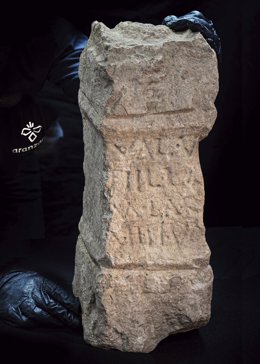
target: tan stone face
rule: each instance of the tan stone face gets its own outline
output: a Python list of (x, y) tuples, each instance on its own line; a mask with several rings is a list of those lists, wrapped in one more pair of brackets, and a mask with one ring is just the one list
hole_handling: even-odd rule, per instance
[[(124, 148), (120, 150), (120, 140), (107, 144), (108, 178), (105, 188), (110, 200), (112, 215), (106, 249), (113, 257), (114, 266), (134, 265), (173, 266), (193, 266), (198, 258), (208, 260), (209, 253), (205, 246), (203, 219), (203, 206), (201, 202), (204, 197), (203, 181), (198, 164), (198, 142), (196, 136), (151, 138), (147, 136), (142, 139), (129, 138), (125, 143)], [(190, 244), (192, 236), (194, 236), (194, 243)]]
[(83, 199), (83, 214), (79, 225), (80, 231), (77, 247), (74, 283), (74, 292), (80, 298), (83, 314), (84, 340), (96, 346), (131, 351), (149, 352), (167, 335), (196, 328), (206, 324), (209, 319), (212, 287), (212, 273), (209, 263), (210, 252), (205, 239), (205, 231), (203, 222), (204, 186), (199, 162), (198, 143), (212, 128), (216, 115), (214, 104), (218, 86), (217, 62), (215, 54), (199, 33), (188, 32), (176, 34), (166, 27), (139, 23), (123, 22), (113, 29), (108, 29), (101, 23), (94, 23), (88, 46), (81, 55), (79, 102), (83, 118), (85, 150), (84, 170), (85, 174), (85, 187)]

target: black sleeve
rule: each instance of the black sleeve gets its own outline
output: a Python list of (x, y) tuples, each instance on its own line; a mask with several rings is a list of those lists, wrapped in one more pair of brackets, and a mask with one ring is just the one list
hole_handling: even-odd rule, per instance
[(8, 65), (5, 71), (7, 77), (5, 93), (9, 94), (19, 92), (24, 95), (33, 95), (41, 89), (48, 74), (56, 54), (56, 44), (49, 31), (48, 28), (44, 34), (33, 37), (22, 44), (14, 45), (9, 56)]
[(49, 81), (60, 87), (66, 95), (75, 103), (77, 103), (77, 99), (79, 86), (79, 78), (78, 71), (81, 52), (87, 44), (88, 39), (86, 35), (77, 29), (69, 22), (62, 18), (58, 18), (53, 24), (52, 29), (52, 33), (56, 43), (58, 53), (52, 64), (47, 77)]
[[(7, 68), (5, 69), (6, 81), (2, 102), (2, 106), (0, 101), (1, 121), (4, 128), (1, 138), (3, 142), (0, 148), (10, 154), (22, 155), (33, 150), (41, 144), (45, 131), (51, 123), (55, 121), (58, 117), (57, 112), (48, 100), (42, 100), (40, 96), (41, 92), (46, 81), (56, 85), (63, 91), (64, 97), (64, 101), (77, 104), (77, 100), (79, 85), (78, 69), (80, 55), (87, 42), (87, 37), (81, 32), (76, 29), (72, 24), (61, 18), (58, 18), (51, 22), (42, 32), (13, 47), (9, 57)], [(10, 100), (15, 104), (10, 107), (4, 104), (10, 102)], [(18, 100), (17, 104), (14, 103)]]
[(65, 94), (72, 98), (77, 99), (77, 93), (79, 85), (78, 73), (79, 59), (81, 53), (87, 43), (87, 36), (75, 28), (73, 24), (62, 18), (56, 18), (48, 23), (41, 33), (34, 36), (17, 45), (13, 45), (8, 61), (8, 65), (5, 70), (7, 77), (5, 89), (5, 94), (13, 94), (18, 92), (24, 95), (29, 95), (34, 96), (40, 91), (43, 86), (46, 79), (62, 88)]

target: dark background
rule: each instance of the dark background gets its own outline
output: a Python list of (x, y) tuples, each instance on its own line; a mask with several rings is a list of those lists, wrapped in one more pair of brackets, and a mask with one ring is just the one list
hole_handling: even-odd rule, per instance
[[(18, 357), (20, 362), (57, 363), (149, 363), (153, 364), (220, 363), (251, 364), (260, 362), (258, 351), (260, 333), (259, 316), (260, 299), (259, 290), (259, 240), (260, 236), (259, 191), (258, 125), (259, 73), (259, 36), (260, 6), (259, 0), (238, 1), (232, 0), (142, 1), (108, 2), (104, 4), (99, 0), (91, 2), (75, 0), (69, 3), (48, 1), (30, 5), (9, 3), (5, 5), (7, 10), (1, 12), (2, 23), (14, 36), (41, 26), (49, 16), (63, 15), (89, 36), (91, 22), (95, 20), (104, 22), (107, 26), (112, 27), (122, 20), (129, 20), (159, 24), (166, 15), (182, 15), (194, 9), (200, 10), (208, 18), (212, 20), (222, 42), (222, 60), (219, 65), (220, 87), (216, 102), (218, 116), (214, 127), (207, 138), (200, 143), (200, 154), (206, 193), (204, 221), (207, 229), (207, 240), (212, 251), (211, 264), (215, 275), (212, 308), (212, 319), (207, 327), (194, 332), (172, 336), (162, 342), (154, 352), (148, 355), (122, 353), (115, 351), (108, 352), (92, 348), (83, 342), (81, 332), (42, 330), (27, 332), (0, 325), (0, 349), (6, 358), (3, 363), (15, 363)], [(73, 154), (65, 161), (61, 154), (52, 155), (56, 168), (52, 170), (48, 169), (48, 159), (41, 162), (41, 174), (43, 193), (42, 217), (45, 225), (45, 235), (36, 239), (1, 242), (0, 263), (13, 258), (22, 259), (28, 266), (70, 285), (73, 274), (74, 249), (77, 236), (77, 223), (81, 214), (81, 200), (84, 181), (81, 168), (82, 154), (82, 144), (78, 143), (73, 150)], [(81, 123), (74, 126), (80, 136)], [(67, 144), (72, 140), (67, 137)]]
[(159, 24), (166, 15), (173, 14), (179, 16), (197, 8), (208, 18), (212, 20), (222, 43), (222, 61), (219, 67), (220, 81), (220, 88), (216, 103), (218, 115), (215, 125), (208, 138), (203, 141), (200, 146), (202, 168), (204, 176), (206, 193), (205, 214), (205, 226), (228, 226), (232, 225), (259, 226), (260, 222), (260, 214), (257, 213), (259, 201), (258, 157), (258, 136), (256, 129), (258, 115), (257, 110), (257, 105), (259, 97), (259, 77), (260, 11), (259, 1), (255, 0), (244, 1), (228, 0), (209, 0), (165, 1), (158, 2), (152, 1), (131, 1), (131, 5), (124, 5), (124, 1), (119, 5), (113, 6), (113, 2), (103, 6), (97, 5), (95, 9), (91, 6), (86, 17), (75, 10), (70, 16), (81, 28), (89, 30), (89, 24), (94, 19), (102, 21), (111, 28), (122, 20), (129, 20)]
[[(219, 93), (216, 100), (218, 115), (214, 128), (206, 139), (200, 143), (200, 150), (201, 162), (205, 183), (206, 195), (204, 220), (206, 226), (260, 226), (260, 215), (257, 211), (260, 202), (258, 168), (258, 134), (257, 130), (259, 83), (259, 53), (260, 33), (259, 29), (260, 9), (258, 0), (239, 1), (231, 0), (174, 0), (152, 1), (138, 0), (120, 2), (113, 0), (104, 4), (102, 0), (96, 0), (91, 3), (86, 1), (78, 0), (60, 3), (47, 0), (38, 2), (28, 6), (25, 2), (15, 6), (12, 2), (5, 4), (8, 12), (1, 12), (1, 28), (8, 36), (21, 37), (26, 33), (30, 34), (44, 26), (46, 19), (57, 15), (62, 16), (69, 20), (88, 36), (92, 21), (96, 20), (104, 22), (108, 27), (114, 27), (119, 21), (128, 20), (160, 24), (165, 16), (171, 14), (182, 15), (194, 9), (198, 9), (208, 18), (212, 20), (221, 39), (222, 47), (222, 60), (219, 66), (220, 79), (219, 84)], [(4, 31), (6, 25), (8, 32)]]

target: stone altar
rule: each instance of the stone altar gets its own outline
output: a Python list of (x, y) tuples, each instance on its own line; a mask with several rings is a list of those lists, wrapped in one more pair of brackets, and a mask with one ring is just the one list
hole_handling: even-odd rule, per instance
[(151, 352), (161, 340), (171, 334), (198, 328), (206, 324), (210, 320), (213, 275), (209, 263), (210, 251), (206, 242), (203, 220), (204, 192), (203, 178), (199, 161), (198, 142), (207, 136), (213, 125), (216, 117), (214, 102), (218, 91), (218, 75), (216, 55), (201, 35), (190, 31), (175, 33), (165, 26), (127, 22), (120, 23), (112, 30), (101, 23), (94, 21), (88, 45), (81, 55), (79, 103), (83, 119), (85, 151), (84, 169), (85, 177), (85, 187), (83, 199), (83, 212), (79, 225), (80, 232), (76, 249), (76, 259), (73, 286), (74, 294), (80, 298), (85, 340), (92, 345), (103, 348), (114, 348), (124, 351)]

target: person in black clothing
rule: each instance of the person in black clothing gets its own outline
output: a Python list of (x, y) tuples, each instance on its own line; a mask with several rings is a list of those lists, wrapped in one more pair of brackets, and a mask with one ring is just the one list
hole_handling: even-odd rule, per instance
[[(1, 209), (1, 234), (9, 237), (16, 233), (20, 237), (22, 232), (28, 235), (39, 237), (40, 230), (44, 234), (43, 227), (40, 220), (39, 209), (41, 197), (41, 190), (38, 178), (39, 174), (36, 153), (42, 153), (47, 147), (50, 138), (46, 138), (50, 129), (58, 131), (61, 136), (70, 132), (66, 130), (66, 125), (60, 126), (60, 119), (64, 118), (65, 113), (75, 114), (80, 121), (80, 114), (77, 102), (77, 96), (79, 85), (78, 71), (79, 57), (87, 42), (87, 36), (79, 31), (69, 22), (62, 18), (56, 18), (44, 24), (44, 32), (40, 29), (37, 35), (13, 44), (7, 48), (7, 46), (2, 47), (4, 58), (0, 64), (0, 114), (1, 122), (0, 145), (0, 188), (1, 207), (6, 206), (5, 210)], [(25, 202), (32, 218), (39, 215), (39, 220), (34, 222), (39, 231), (37, 234), (28, 231), (30, 225), (25, 223), (29, 216), (23, 211), (19, 212), (17, 201), (21, 201), (20, 206)], [(18, 215), (22, 216), (14, 225)]]
[[(15, 240), (38, 239), (44, 236), (44, 223), (42, 213), (42, 187), (40, 177), (40, 162), (52, 154), (55, 141), (58, 146), (56, 152), (62, 149), (62, 136), (70, 133), (67, 121), (80, 124), (73, 127), (81, 128), (81, 120), (77, 98), (79, 86), (78, 68), (80, 55), (87, 42), (87, 36), (65, 19), (58, 17), (45, 22), (43, 29), (24, 39), (14, 39), (12, 43), (1, 47), (0, 72), (1, 85), (0, 90), (0, 116), (1, 122), (0, 145), (0, 209), (1, 243), (8, 241), (13, 245)], [(0, 319), (10, 324), (25, 327), (31, 327), (46, 324), (59, 327), (63, 325), (75, 327), (80, 325), (78, 301), (62, 287), (36, 272), (24, 269), (23, 264), (13, 261), (2, 268), (0, 278)], [(49, 161), (48, 170), (55, 161), (55, 160)], [(69, 156), (64, 156), (65, 161)], [(82, 163), (81, 157), (78, 163)]]
[[(32, 215), (41, 216), (37, 210), (41, 196), (41, 191), (37, 166), (37, 157), (48, 150), (48, 129), (53, 128), (58, 131), (55, 136), (56, 140), (65, 132), (60, 124), (61, 103), (71, 111), (80, 115), (77, 100), (79, 85), (78, 69), (80, 53), (87, 44), (87, 36), (78, 30), (66, 20), (61, 18), (57, 18), (50, 22), (46, 22), (44, 30), (37, 35), (17, 44), (3, 44), (0, 48), (0, 107), (1, 129), (0, 139), (1, 207), (1, 233), (7, 228), (6, 234), (12, 236), (13, 227), (8, 226), (6, 216), (10, 213), (9, 220), (17, 220), (15, 228), (19, 235), (25, 224), (23, 220), (19, 220), (19, 210), (12, 212), (12, 206), (17, 199), (27, 204)], [(9, 265), (0, 274), (0, 320), (12, 325), (27, 328), (42, 326), (63, 327), (61, 326), (80, 327), (80, 308), (78, 300), (58, 284), (36, 272)], [(183, 31), (187, 29), (194, 31), (200, 31), (213, 49), (220, 55), (220, 42), (211, 21), (207, 19), (199, 11), (193, 11), (179, 18), (173, 15), (168, 16), (163, 20), (163, 24), (176, 31)], [(29, 173), (25, 174), (20, 172), (26, 168)], [(32, 188), (26, 189), (28, 183)]]

